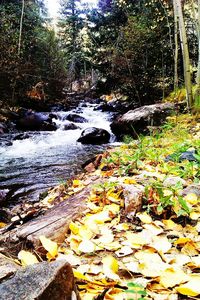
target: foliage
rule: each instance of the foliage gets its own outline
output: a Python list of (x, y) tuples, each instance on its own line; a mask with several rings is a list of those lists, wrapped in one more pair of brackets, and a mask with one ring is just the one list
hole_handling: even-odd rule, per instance
[[(10, 3), (4, 2), (0, 3), (0, 16), (1, 20), (0, 29), (0, 67), (1, 71), (0, 82), (1, 99), (19, 103), (23, 100), (27, 98), (27, 92), (31, 90), (37, 83), (43, 81), (46, 87), (48, 83), (51, 84), (51, 89), (54, 89), (57, 82), (64, 76), (63, 61), (62, 56), (58, 49), (55, 35), (52, 30), (45, 23), (44, 18), (40, 12), (40, 7), (38, 3), (34, 1), (25, 2), (25, 11), (22, 29), (22, 42), (20, 56), (18, 53), (19, 23), (21, 16), (21, 1), (10, 1)], [(44, 92), (51, 94), (48, 89)]]

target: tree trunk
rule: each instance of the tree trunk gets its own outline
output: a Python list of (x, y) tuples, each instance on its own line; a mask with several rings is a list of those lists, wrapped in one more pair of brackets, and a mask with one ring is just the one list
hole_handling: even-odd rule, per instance
[(22, 0), (22, 4), (21, 15), (20, 24), (19, 35), (18, 50), (18, 56), (20, 56), (21, 48), (22, 34), (23, 22), (24, 10), (25, 4), (25, 0)]
[(175, 0), (173, 0), (174, 16), (174, 41), (175, 45), (174, 54), (174, 91), (177, 91), (178, 87), (178, 20), (177, 9)]
[(187, 107), (190, 112), (193, 105), (192, 85), (191, 81), (190, 64), (189, 54), (187, 38), (186, 32), (183, 15), (181, 0), (175, 0), (179, 24), (179, 29), (181, 45), (183, 58), (184, 76), (185, 85), (186, 89)]
[(198, 0), (198, 16), (197, 14), (198, 18), (196, 24), (197, 29), (198, 45), (198, 62), (197, 73), (196, 82), (198, 87), (200, 87), (200, 0)]

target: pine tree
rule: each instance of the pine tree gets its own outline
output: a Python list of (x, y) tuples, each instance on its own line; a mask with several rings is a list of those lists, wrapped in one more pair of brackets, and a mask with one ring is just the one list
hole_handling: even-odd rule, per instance
[(68, 75), (71, 81), (81, 78), (80, 77), (82, 65), (82, 48), (81, 31), (84, 26), (84, 22), (82, 14), (83, 14), (83, 10), (80, 4), (80, 0), (63, 0), (61, 4), (62, 8), (61, 12), (61, 16), (59, 24), (59, 34), (61, 43), (61, 47), (64, 51), (67, 63)]

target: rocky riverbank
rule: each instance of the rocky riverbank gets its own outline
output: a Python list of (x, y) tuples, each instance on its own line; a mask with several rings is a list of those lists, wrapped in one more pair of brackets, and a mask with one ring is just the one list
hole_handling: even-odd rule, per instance
[[(80, 290), (81, 299), (93, 299), (98, 296), (103, 299), (128, 299), (127, 289), (137, 294), (143, 294), (148, 299), (181, 299), (181, 295), (194, 296), (200, 294), (197, 283), (200, 277), (196, 271), (199, 267), (198, 259), (199, 255), (199, 243), (198, 238), (200, 213), (199, 208), (200, 195), (199, 176), (200, 125), (198, 119), (184, 115), (177, 117), (171, 118), (165, 126), (151, 132), (151, 136), (142, 137), (138, 140), (109, 151), (100, 156), (85, 168), (91, 173), (77, 177), (66, 185), (62, 185), (50, 191), (47, 196), (41, 202), (41, 210), (51, 207), (45, 214), (22, 226), (16, 223), (10, 228), (4, 227), (2, 231), (1, 248), (4, 252), (8, 251), (8, 243), (13, 254), (20, 251), (20, 244), (23, 240), (23, 248), (32, 245), (38, 262), (47, 252), (49, 260), (65, 259), (73, 266), (75, 278)], [(41, 235), (44, 235), (51, 240), (58, 243), (52, 257), (51, 249), (45, 243), (41, 243)], [(69, 209), (70, 203), (74, 203), (73, 210)], [(32, 263), (29, 259), (24, 258), (27, 264)]]

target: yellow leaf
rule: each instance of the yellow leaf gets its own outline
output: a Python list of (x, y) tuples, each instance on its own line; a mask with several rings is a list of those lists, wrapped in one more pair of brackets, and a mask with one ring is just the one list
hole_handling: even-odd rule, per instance
[(138, 249), (139, 248), (143, 245), (145, 245), (147, 242), (145, 238), (143, 237), (141, 233), (134, 233), (127, 231), (129, 232), (126, 232), (127, 243), (126, 241), (122, 244), (128, 244), (129, 247), (130, 245), (130, 247)]
[(82, 183), (80, 180), (79, 180), (75, 179), (74, 181), (73, 179), (73, 187), (78, 187), (83, 184)]
[(152, 219), (150, 215), (145, 212), (143, 213), (137, 213), (137, 215), (136, 215), (140, 220), (142, 222), (148, 224), (152, 223)]
[(78, 249), (80, 252), (85, 253), (91, 253), (95, 251), (95, 247), (94, 243), (92, 243), (89, 239), (88, 241), (87, 239), (83, 241), (79, 244)]
[(83, 225), (79, 228), (79, 233), (78, 233), (80, 237), (81, 237), (88, 240), (92, 238), (94, 235), (94, 233), (90, 230), (91, 229), (87, 227), (89, 226)]
[(190, 241), (191, 241), (191, 239), (186, 237), (182, 237), (178, 239), (174, 242), (174, 245), (183, 245)]
[(112, 288), (105, 294), (104, 299), (107, 300), (122, 300), (126, 299), (126, 293), (121, 290), (123, 289), (116, 288)]
[(72, 222), (71, 222), (69, 226), (69, 228), (73, 234), (78, 234), (79, 232), (79, 227), (76, 223)]
[(78, 270), (73, 269), (74, 277), (77, 279), (86, 281), (90, 281), (89, 277), (88, 277), (84, 275), (80, 272), (76, 271)]
[(0, 222), (0, 228), (2, 228), (6, 226), (7, 224), (3, 222)]
[(115, 252), (117, 256), (118, 257), (122, 257), (132, 254), (133, 252), (132, 248), (128, 246), (125, 246), (123, 247), (119, 250)]
[(171, 249), (172, 245), (168, 240), (166, 236), (153, 236), (153, 243), (150, 244), (151, 247), (155, 248), (158, 252), (165, 253), (169, 251)]
[(198, 275), (190, 275), (190, 279), (187, 283), (183, 284), (176, 288), (176, 290), (180, 293), (184, 295), (190, 296), (194, 296), (194, 297), (200, 294), (200, 276)]
[(130, 179), (132, 178), (128, 179), (130, 178), (125, 178), (124, 181), (125, 184), (136, 184), (137, 183), (135, 179)]
[(162, 261), (161, 257), (157, 253), (153, 253), (151, 250), (147, 250), (143, 251), (141, 250), (135, 253), (135, 258), (139, 260), (139, 268), (138, 268), (140, 273), (147, 277), (156, 277), (161, 275), (164, 269), (165, 270), (168, 266), (168, 265)]
[(190, 218), (193, 220), (198, 220), (200, 216), (200, 213), (198, 212), (192, 211), (190, 214)]
[(197, 195), (193, 193), (190, 193), (188, 194), (184, 197), (185, 201), (192, 205), (194, 205), (198, 203), (198, 199)]
[(58, 247), (57, 243), (52, 241), (44, 236), (40, 236), (40, 238), (39, 238), (41, 242), (43, 247), (48, 251), (47, 256), (48, 259), (51, 259), (56, 257), (58, 253)]
[(36, 263), (40, 263), (39, 262), (36, 256), (30, 252), (29, 251), (21, 250), (18, 254), (18, 259), (21, 260), (22, 266), (26, 266), (31, 265)]
[(169, 268), (165, 270), (164, 270), (161, 275), (160, 278), (160, 283), (166, 288), (170, 288), (185, 282), (188, 281), (189, 277), (180, 269)]
[(103, 267), (103, 271), (105, 275), (109, 278), (114, 280), (118, 280), (119, 278), (120, 277), (116, 274), (118, 271), (118, 262), (113, 256), (109, 255), (107, 256), (102, 259)]

